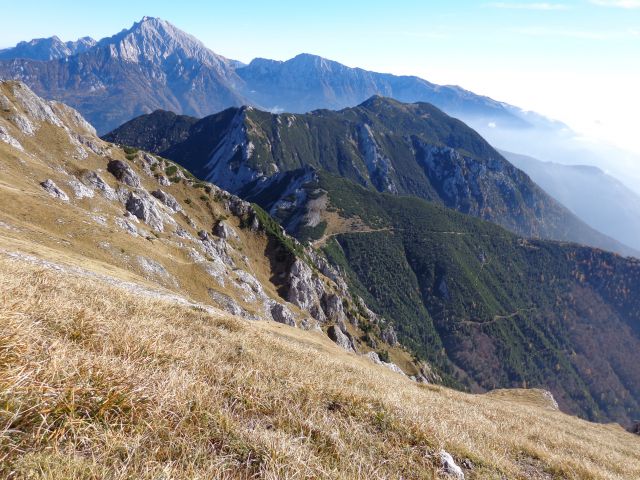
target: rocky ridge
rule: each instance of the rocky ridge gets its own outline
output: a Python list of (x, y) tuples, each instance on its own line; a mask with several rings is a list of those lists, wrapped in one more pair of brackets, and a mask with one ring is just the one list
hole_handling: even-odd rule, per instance
[(523, 172), (516, 168), (467, 125), (426, 103), (404, 104), (389, 98), (374, 96), (358, 106), (336, 112), (323, 110), (305, 114), (274, 114), (249, 107), (232, 108), (199, 120), (158, 111), (132, 120), (105, 136), (106, 140), (154, 151), (183, 165), (196, 175), (262, 206), (292, 234), (315, 229), (320, 221), (317, 211), (323, 208), (322, 193), (315, 189), (316, 171), (325, 171), (348, 179), (369, 189), (392, 194), (417, 196), (500, 225), (522, 236), (580, 243), (618, 252), (624, 255), (640, 255), (634, 250), (591, 228), (540, 188)]

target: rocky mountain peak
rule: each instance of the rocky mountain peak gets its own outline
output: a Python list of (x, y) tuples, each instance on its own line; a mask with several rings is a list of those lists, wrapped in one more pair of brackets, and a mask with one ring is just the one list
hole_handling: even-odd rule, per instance
[(324, 58), (320, 56), (307, 53), (303, 53), (296, 56), (287, 62), (291, 67), (307, 69), (328, 73), (336, 71), (340, 71), (348, 68), (337, 62)]
[(375, 94), (360, 104), (359, 107), (371, 110), (375, 110), (384, 107), (396, 108), (398, 109), (405, 108), (406, 105), (391, 98), (382, 96), (378, 94)]
[(227, 68), (231, 63), (228, 59), (216, 54), (197, 39), (181, 30), (163, 19), (145, 16), (140, 21), (135, 23), (130, 29), (126, 29), (115, 35), (101, 40), (98, 45), (104, 48), (108, 48), (112, 57), (119, 58), (125, 61), (134, 63), (157, 62), (171, 62), (178, 63), (182, 62), (199, 63), (203, 65), (220, 69)]

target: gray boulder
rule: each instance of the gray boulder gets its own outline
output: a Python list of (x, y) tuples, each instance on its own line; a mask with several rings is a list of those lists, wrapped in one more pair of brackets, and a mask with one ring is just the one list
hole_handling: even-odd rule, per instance
[(397, 335), (392, 325), (388, 325), (381, 331), (381, 337), (384, 342), (393, 347), (399, 344), (398, 340)]
[(451, 478), (458, 480), (464, 480), (465, 476), (463, 471), (460, 466), (456, 464), (453, 458), (447, 451), (441, 450), (439, 453), (441, 468), (444, 474)]
[(115, 190), (110, 186), (102, 179), (98, 173), (91, 171), (85, 174), (82, 178), (83, 183), (89, 187), (93, 187), (101, 192), (106, 199), (111, 200), (115, 200), (117, 197)]
[(300, 325), (303, 330), (310, 331), (322, 332), (322, 330), (317, 320), (316, 320), (312, 318), (304, 318), (301, 323)]
[(175, 213), (182, 211), (182, 207), (178, 201), (172, 195), (161, 190), (156, 190), (151, 192), (151, 195), (157, 199), (168, 208)]
[(333, 325), (328, 328), (327, 334), (331, 340), (335, 342), (339, 346), (348, 352), (355, 353), (355, 349), (352, 341), (338, 326)]
[(378, 365), (382, 365), (382, 362), (377, 353), (373, 351), (372, 351), (362, 355), (366, 357), (375, 364)]
[(254, 213), (251, 218), (250, 225), (249, 227), (252, 232), (256, 232), (260, 229), (261, 225), (258, 216)]
[(68, 202), (69, 198), (67, 194), (56, 185), (50, 178), (40, 183), (41, 187), (50, 195), (55, 198)]
[(403, 375), (405, 375), (403, 371), (393, 362), (385, 362), (380, 359), (378, 353), (372, 351), (363, 355), (374, 363), (378, 365), (383, 366), (387, 368), (396, 373)]
[(224, 221), (220, 221), (213, 227), (213, 233), (219, 237), (226, 240), (234, 239), (235, 240), (239, 240), (239, 237), (235, 230), (228, 223)]
[(157, 232), (162, 232), (164, 229), (164, 225), (161, 213), (158, 210), (152, 197), (148, 196), (148, 194), (130, 192), (126, 202), (126, 207), (127, 211), (148, 225)]
[(170, 186), (171, 184), (170, 180), (165, 176), (160, 174), (159, 174), (155, 176), (156, 179), (161, 186)]
[(270, 312), (272, 317), (274, 321), (288, 325), (294, 327), (296, 327), (295, 318), (291, 310), (284, 305), (276, 302), (274, 302), (270, 308)]
[(125, 184), (138, 189), (141, 185), (140, 179), (136, 173), (125, 163), (119, 160), (110, 160), (107, 166), (107, 171), (113, 175), (117, 180)]

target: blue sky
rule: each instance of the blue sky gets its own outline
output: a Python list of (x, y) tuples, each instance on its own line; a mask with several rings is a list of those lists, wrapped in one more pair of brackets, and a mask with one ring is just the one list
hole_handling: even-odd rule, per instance
[(542, 2), (510, 1), (429, 1), (425, 0), (365, 1), (308, 0), (304, 1), (126, 1), (92, 2), (64, 1), (20, 2), (0, 0), (4, 4), (0, 48), (15, 45), (19, 40), (55, 35), (66, 40), (88, 35), (98, 38), (115, 33), (146, 15), (161, 17), (199, 38), (217, 53), (246, 62), (258, 56), (285, 60), (301, 52), (315, 53), (352, 66), (400, 74), (414, 74), (438, 83), (458, 84), (473, 91), (560, 119), (582, 132), (640, 151), (640, 139), (635, 118), (640, 106), (640, 0), (575, 0)]

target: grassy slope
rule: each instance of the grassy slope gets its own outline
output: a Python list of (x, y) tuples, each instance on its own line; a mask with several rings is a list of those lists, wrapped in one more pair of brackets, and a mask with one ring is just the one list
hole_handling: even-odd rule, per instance
[(640, 440), (617, 426), (594, 425), (551, 409), (533, 392), (500, 392), (496, 396), (470, 395), (440, 387), (417, 384), (338, 349), (326, 337), (268, 322), (253, 323), (137, 295), (98, 281), (44, 269), (2, 256), (0, 260), (0, 407), (0, 475), (12, 478), (134, 478), (138, 479), (271, 478), (435, 478), (438, 474), (435, 452), (444, 447), (459, 461), (470, 460), (475, 468), (467, 470), (467, 478), (638, 478), (640, 474)]

